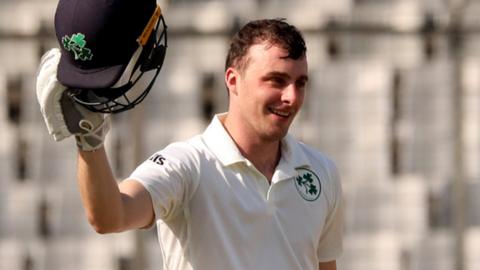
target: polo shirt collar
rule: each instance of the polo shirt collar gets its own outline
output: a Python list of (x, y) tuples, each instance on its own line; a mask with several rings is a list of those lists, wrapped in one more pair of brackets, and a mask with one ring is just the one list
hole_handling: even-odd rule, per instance
[[(233, 140), (225, 129), (219, 118), (226, 116), (226, 113), (215, 115), (212, 121), (203, 134), (204, 141), (208, 147), (225, 167), (240, 162), (250, 163), (241, 153)], [(296, 176), (297, 173), (295, 169), (301, 167), (309, 167), (309, 162), (303, 151), (299, 142), (288, 133), (282, 141), (281, 151), (283, 152), (275, 173), (274, 178), (280, 180), (290, 178)]]
[(215, 115), (213, 119), (203, 134), (204, 141), (208, 147), (215, 155), (224, 166), (228, 166), (235, 163), (244, 162), (249, 162), (240, 152), (238, 148), (235, 143), (226, 130), (220, 120), (220, 118), (225, 116), (226, 113)]
[(294, 177), (297, 175), (296, 169), (301, 167), (308, 168), (310, 163), (303, 150), (299, 141), (294, 138), (288, 133), (282, 141), (281, 152), (281, 158), (277, 166), (276, 171), (272, 179), (273, 183)]

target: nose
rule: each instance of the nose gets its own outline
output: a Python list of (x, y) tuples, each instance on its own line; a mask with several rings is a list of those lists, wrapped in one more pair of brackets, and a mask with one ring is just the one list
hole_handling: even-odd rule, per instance
[(282, 102), (289, 105), (293, 105), (297, 104), (302, 101), (303, 101), (303, 96), (304, 94), (302, 90), (294, 84), (292, 83), (287, 86), (282, 92)]

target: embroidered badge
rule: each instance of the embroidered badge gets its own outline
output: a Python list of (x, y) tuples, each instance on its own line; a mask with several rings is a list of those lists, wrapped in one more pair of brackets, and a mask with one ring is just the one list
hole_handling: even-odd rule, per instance
[(87, 61), (92, 60), (93, 55), (90, 49), (86, 47), (85, 35), (81, 33), (76, 33), (78, 34), (73, 34), (71, 37), (65, 36), (62, 39), (63, 46), (66, 50), (74, 53), (75, 59), (76, 60)]
[(319, 177), (312, 171), (308, 169), (304, 168), (296, 168), (298, 174), (294, 181), (296, 189), (303, 199), (307, 201), (314, 201), (318, 199), (321, 192), (321, 183)]

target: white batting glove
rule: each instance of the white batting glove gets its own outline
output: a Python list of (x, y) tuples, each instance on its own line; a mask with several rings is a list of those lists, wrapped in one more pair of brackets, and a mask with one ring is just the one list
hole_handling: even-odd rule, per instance
[(36, 84), (36, 91), (37, 97), (45, 123), (46, 123), (48, 131), (56, 141), (60, 141), (74, 134), (78, 147), (85, 151), (94, 151), (102, 146), (105, 136), (109, 129), (109, 118), (104, 114), (92, 112), (74, 102), (68, 95), (66, 91), (67, 87), (61, 84), (57, 79), (57, 69), (61, 54), (59, 48), (54, 48), (45, 53), (42, 57), (38, 72)]

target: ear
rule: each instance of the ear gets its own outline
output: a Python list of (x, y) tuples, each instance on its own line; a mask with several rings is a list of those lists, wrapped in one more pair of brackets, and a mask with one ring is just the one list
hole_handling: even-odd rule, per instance
[(231, 94), (236, 95), (237, 95), (237, 86), (239, 78), (239, 74), (237, 70), (231, 67), (229, 67), (225, 72), (225, 82), (226, 86)]

